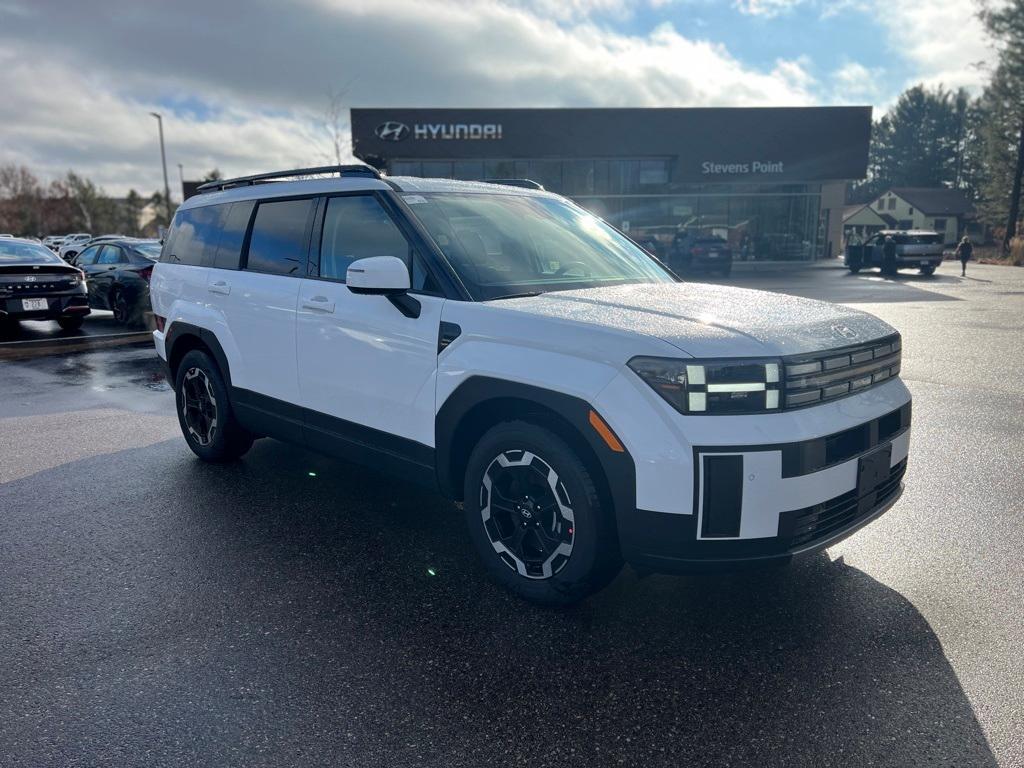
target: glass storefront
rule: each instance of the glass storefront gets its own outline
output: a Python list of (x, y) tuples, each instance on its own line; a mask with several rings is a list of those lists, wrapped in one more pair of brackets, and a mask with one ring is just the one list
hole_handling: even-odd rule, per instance
[(390, 173), (401, 175), (480, 180), (529, 177), (547, 189), (571, 198), (624, 231), (666, 261), (678, 233), (721, 237), (731, 246), (735, 260), (811, 260), (822, 257), (821, 184), (680, 184), (671, 182), (672, 161), (668, 158), (626, 158), (618, 159), (579, 159), (437, 160), (391, 160)]

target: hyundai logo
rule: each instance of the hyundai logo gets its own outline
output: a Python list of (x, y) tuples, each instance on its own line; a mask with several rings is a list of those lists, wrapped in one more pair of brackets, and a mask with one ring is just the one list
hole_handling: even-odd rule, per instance
[(845, 339), (851, 340), (856, 338), (857, 334), (855, 331), (844, 325), (832, 325), (832, 331), (839, 336)]
[(28, 282), (33, 282), (37, 281), (37, 277), (29, 275), (25, 277), (25, 281)]
[(406, 138), (410, 131), (409, 127), (403, 123), (395, 121), (388, 121), (381, 124), (375, 129), (375, 133), (378, 138), (384, 141), (398, 142)]

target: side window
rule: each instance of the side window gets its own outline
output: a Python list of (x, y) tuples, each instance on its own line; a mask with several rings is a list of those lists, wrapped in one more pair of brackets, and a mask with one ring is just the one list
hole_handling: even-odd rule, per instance
[(103, 265), (112, 265), (126, 262), (121, 248), (113, 245), (105, 245), (102, 249), (96, 263)]
[(174, 223), (161, 260), (171, 263), (196, 266), (206, 266), (216, 247), (219, 239), (221, 216), (228, 206), (224, 204), (190, 209), (181, 211), (175, 216)]
[(212, 264), (216, 268), (236, 270), (240, 268), (241, 253), (252, 212), (255, 206), (255, 201), (244, 201), (231, 204), (223, 221), (219, 243)]
[(74, 262), (76, 266), (83, 266), (95, 264), (96, 258), (99, 252), (99, 246), (90, 246), (81, 253)]
[(302, 276), (305, 272), (307, 229), (314, 201), (309, 199), (260, 202), (257, 207), (248, 249), (246, 269), (274, 274)]
[(409, 264), (411, 259), (411, 249), (404, 236), (374, 196), (370, 195), (335, 197), (328, 199), (321, 240), (320, 277), (344, 281), (348, 266), (354, 261), (362, 258), (386, 255), (398, 257)]

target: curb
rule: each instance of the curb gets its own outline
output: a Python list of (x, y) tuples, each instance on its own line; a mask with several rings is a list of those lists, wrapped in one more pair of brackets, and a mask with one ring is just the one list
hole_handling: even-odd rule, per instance
[(134, 331), (122, 333), (63, 338), (40, 339), (0, 342), (0, 360), (18, 359), (76, 352), (90, 351), (114, 347), (152, 343), (151, 333), (147, 331)]

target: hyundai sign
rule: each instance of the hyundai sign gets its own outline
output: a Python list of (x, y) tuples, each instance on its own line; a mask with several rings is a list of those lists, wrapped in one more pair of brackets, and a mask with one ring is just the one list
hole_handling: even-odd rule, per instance
[(805, 182), (863, 178), (866, 173), (868, 144), (871, 127), (871, 107), (796, 107), (788, 108), (624, 108), (517, 109), (352, 109), (353, 152), (357, 157), (396, 160), (564, 159), (631, 158), (655, 157), (671, 159), (673, 181), (695, 183), (744, 181)]

